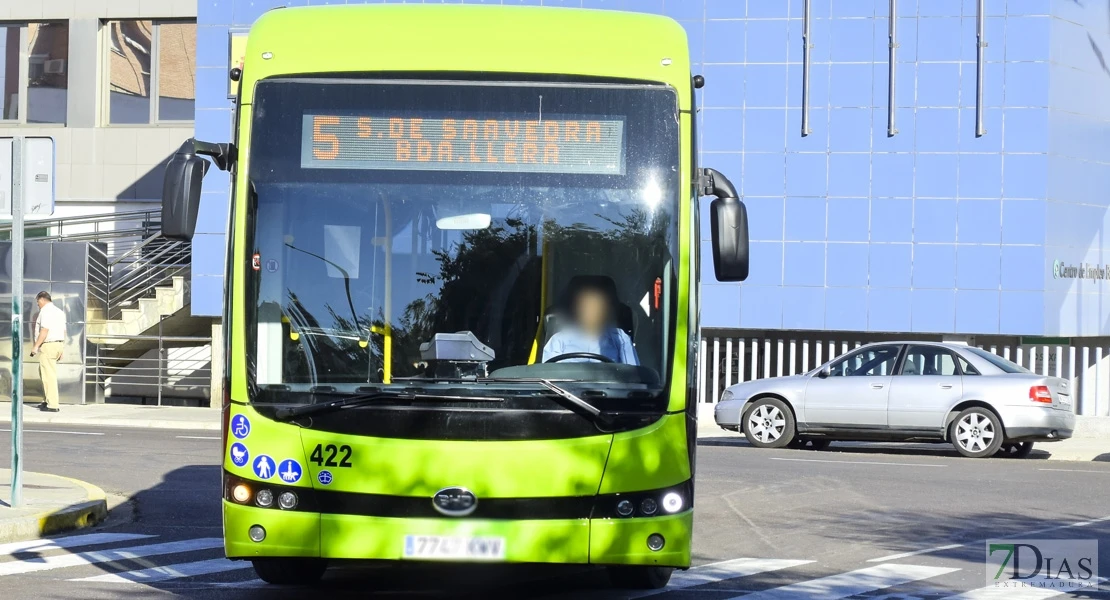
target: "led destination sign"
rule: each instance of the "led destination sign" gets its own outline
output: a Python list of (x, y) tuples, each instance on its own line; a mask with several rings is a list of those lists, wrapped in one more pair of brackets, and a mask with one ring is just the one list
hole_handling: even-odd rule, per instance
[(431, 118), (412, 113), (377, 113), (365, 115), (307, 114), (303, 115), (301, 158), (301, 168), (458, 171), (624, 175), (624, 122), (620, 120), (573, 119), (563, 118), (537, 120), (469, 115), (451, 118)]

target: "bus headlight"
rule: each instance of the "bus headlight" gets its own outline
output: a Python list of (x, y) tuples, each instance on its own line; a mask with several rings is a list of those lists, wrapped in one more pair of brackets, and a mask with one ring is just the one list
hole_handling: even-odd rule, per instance
[(640, 505), (640, 509), (643, 514), (647, 516), (654, 515), (657, 511), (658, 507), (658, 503), (654, 499), (650, 498), (645, 498)]
[(232, 496), (235, 501), (241, 503), (245, 503), (250, 500), (251, 493), (250, 488), (244, 484), (238, 484), (232, 488)]
[(669, 492), (662, 498), (662, 506), (664, 511), (668, 513), (675, 513), (681, 510), (684, 504), (682, 496), (678, 493), (674, 492)]
[(616, 509), (617, 513), (622, 516), (628, 516), (632, 514), (634, 510), (634, 506), (632, 502), (626, 499), (621, 501), (617, 504)]
[(262, 542), (266, 536), (266, 532), (264, 528), (260, 525), (257, 524), (250, 527), (248, 531), (248, 535), (251, 540), (256, 543)]
[(280, 494), (278, 498), (278, 504), (281, 509), (290, 510), (296, 507), (298, 500), (296, 495), (292, 492), (287, 491)]
[(273, 499), (273, 494), (269, 489), (264, 489), (257, 492), (255, 500), (257, 505), (260, 507), (265, 508), (272, 506), (274, 498)]

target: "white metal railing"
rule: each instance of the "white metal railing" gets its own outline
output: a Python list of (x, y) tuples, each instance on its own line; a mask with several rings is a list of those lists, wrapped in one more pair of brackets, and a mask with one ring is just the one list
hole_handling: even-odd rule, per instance
[[(814, 331), (814, 337), (703, 337), (700, 343), (700, 358), (698, 370), (698, 404), (704, 410), (711, 410), (725, 388), (738, 383), (760, 379), (805, 373), (865, 343), (880, 341), (874, 339), (825, 337)], [(1024, 345), (1013, 343), (979, 344), (978, 347), (1012, 361), (1036, 373), (1070, 380), (1077, 415), (1110, 415), (1110, 345)]]

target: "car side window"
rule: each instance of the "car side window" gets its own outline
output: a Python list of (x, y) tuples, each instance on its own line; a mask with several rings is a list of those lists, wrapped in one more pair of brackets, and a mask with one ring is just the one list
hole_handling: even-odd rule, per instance
[(956, 364), (956, 357), (947, 349), (935, 346), (911, 346), (908, 351), (899, 375), (955, 376), (959, 374)]
[(830, 365), (830, 376), (884, 376), (892, 374), (901, 348), (897, 344), (888, 346), (874, 346), (860, 349), (841, 358)]
[(961, 370), (964, 375), (980, 375), (979, 371), (965, 359), (963, 357), (957, 356), (957, 360), (960, 366)]

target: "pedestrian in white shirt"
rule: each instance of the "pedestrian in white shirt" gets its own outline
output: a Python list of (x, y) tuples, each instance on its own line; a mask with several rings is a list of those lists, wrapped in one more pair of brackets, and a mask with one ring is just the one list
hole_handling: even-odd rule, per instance
[(52, 303), (52, 298), (48, 292), (42, 291), (37, 294), (36, 299), (39, 311), (36, 323), (36, 340), (30, 356), (39, 356), (39, 371), (46, 401), (39, 405), (39, 409), (48, 412), (59, 412), (59, 397), (56, 370), (56, 364), (62, 358), (64, 345), (66, 326), (65, 313)]

